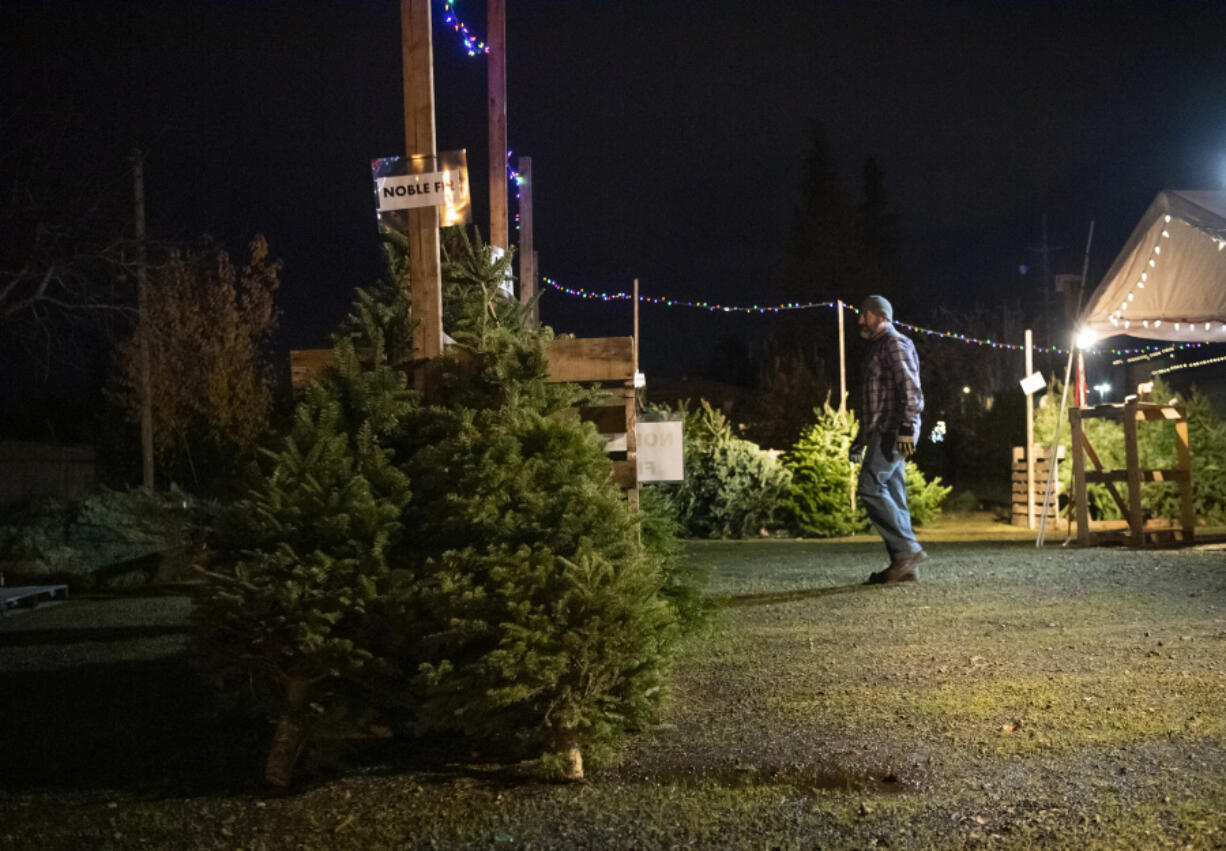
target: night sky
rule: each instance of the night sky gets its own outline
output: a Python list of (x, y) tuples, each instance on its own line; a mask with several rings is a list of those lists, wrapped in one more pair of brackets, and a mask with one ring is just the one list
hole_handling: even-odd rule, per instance
[[(1029, 296), (1037, 286), (1042, 217), (1046, 215), (1053, 272), (1079, 272), (1088, 223), (1097, 220), (1090, 280), (1095, 284), (1158, 189), (1226, 186), (1226, 4), (1178, 2), (1055, 3), (573, 2), (508, 0), (508, 146), (534, 159), (536, 238), (541, 273), (569, 286), (613, 291), (639, 277), (644, 294), (739, 304), (783, 301), (778, 282), (802, 163), (813, 123), (820, 120), (853, 192), (866, 156), (876, 156), (902, 230), (906, 286), (925, 304), (997, 304)], [(370, 159), (403, 153), (398, 3), (394, 2), (7, 2), (0, 9), (0, 143), (11, 151), (21, 138), (62, 125), (62, 168), (98, 178), (119, 198), (127, 188), (126, 150), (138, 144), (146, 151), (150, 235), (180, 239), (208, 232), (237, 252), (260, 230), (283, 261), (281, 346), (319, 347), (378, 267)], [(476, 224), (488, 233), (486, 61), (467, 57), (457, 37), (442, 25), (442, 0), (433, 7), (438, 148), (467, 148)], [(642, 313), (643, 368), (651, 376), (700, 371), (718, 340), (730, 334), (749, 340), (770, 332), (774, 318), (719, 315), (646, 305)], [(588, 303), (551, 291), (542, 300), (542, 319), (560, 331), (591, 335), (629, 334), (629, 303)], [(485, 2), (458, 0), (459, 13), (480, 37), (485, 33)], [(814, 299), (836, 297), (815, 273)], [(814, 322), (833, 324), (833, 311), (814, 311)]]

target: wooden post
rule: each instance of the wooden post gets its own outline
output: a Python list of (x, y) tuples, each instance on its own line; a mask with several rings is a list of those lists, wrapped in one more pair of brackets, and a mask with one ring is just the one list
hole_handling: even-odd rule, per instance
[(1137, 436), (1138, 401), (1134, 398), (1125, 402), (1122, 413), (1128, 490), (1128, 521), (1131, 537), (1130, 546), (1135, 547), (1143, 547), (1145, 543), (1144, 521), (1141, 502), (1141, 482)]
[(639, 507), (639, 483), (637, 477), (637, 437), (636, 433), (637, 419), (637, 377), (639, 370), (639, 278), (634, 278), (633, 283), (633, 348), (632, 352), (633, 366), (632, 377), (627, 390), (626, 407), (627, 451), (627, 459), (635, 465), (635, 475), (634, 486), (628, 492), (631, 509), (637, 511)]
[[(1034, 432), (1033, 393), (1026, 393), (1026, 448), (1025, 452), (1027, 485), (1028, 528), (1035, 529), (1035, 501), (1034, 478), (1035, 469), (1034, 446)], [(1026, 329), (1024, 341), (1025, 349), (1025, 374), (1027, 378), (1033, 373), (1032, 329)], [(1055, 464), (1054, 459), (1049, 459), (1049, 464)]]
[(1196, 521), (1191, 478), (1191, 459), (1186, 410), (1181, 410), (1182, 417), (1175, 423), (1177, 452), (1179, 467), (1183, 473), (1179, 481), (1181, 500), (1181, 522), (1183, 539), (1186, 544), (1193, 541)]
[(843, 303), (840, 299), (835, 301), (838, 316), (839, 362), (840, 388), (840, 412), (845, 410), (847, 394), (846, 387), (845, 346), (845, 333)]
[(507, 146), (505, 4), (505, 0), (489, 0), (487, 7), (487, 37), (490, 50), (487, 58), (488, 80), (490, 227), (489, 243), (508, 251)]
[(1086, 493), (1084, 435), (1080, 408), (1071, 407), (1069, 411), (1072, 451), (1074, 495), (1076, 506), (1079, 545), (1087, 546), (1091, 543), (1090, 522)]
[[(533, 189), (532, 158), (527, 156), (519, 156), (518, 161), (518, 170), (521, 181), (519, 189), (519, 247), (520, 297), (521, 303), (527, 304), (535, 298), (537, 290), (536, 253), (533, 247)], [(539, 320), (539, 309), (534, 305), (533, 310), (533, 320)]]
[[(406, 150), (410, 165), (422, 163), (425, 171), (437, 167), (436, 150), (430, 0), (400, 0)], [(416, 360), (429, 360), (442, 355), (442, 306), (438, 207), (431, 206), (408, 210), (410, 279), (414, 356)], [(415, 381), (419, 389), (424, 389), (425, 370), (418, 370)]]
[(639, 368), (639, 278), (633, 279), (633, 360), (634, 374), (637, 375)]
[(136, 268), (138, 291), (138, 350), (140, 381), (140, 414), (142, 461), (142, 486), (152, 491), (155, 484), (152, 408), (151, 363), (147, 268), (145, 205), (143, 170), (143, 152), (136, 150), (132, 153), (133, 167), (134, 201), (134, 233), (136, 244)]

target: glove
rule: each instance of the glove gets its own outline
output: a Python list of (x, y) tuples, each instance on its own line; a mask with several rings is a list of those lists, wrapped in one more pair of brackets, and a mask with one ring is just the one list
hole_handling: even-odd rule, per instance
[(895, 446), (895, 450), (897, 454), (905, 459), (913, 455), (916, 449), (914, 435), (908, 432), (899, 431)]
[(854, 465), (862, 463), (865, 452), (865, 447), (860, 444), (854, 444), (850, 447), (849, 454), (849, 462)]

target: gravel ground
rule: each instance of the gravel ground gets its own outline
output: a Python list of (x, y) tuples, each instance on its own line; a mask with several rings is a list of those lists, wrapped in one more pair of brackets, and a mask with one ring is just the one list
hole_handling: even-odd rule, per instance
[(1226, 551), (1221, 544), (1165, 550), (1034, 548), (1031, 537), (1003, 526), (953, 519), (922, 535), (930, 555), (918, 584), (884, 588), (859, 584), (883, 559), (875, 540), (694, 542), (689, 551), (711, 568), (712, 626), (690, 642), (677, 665), (669, 708), (659, 728), (631, 739), (612, 763), (593, 767), (584, 785), (558, 785), (473, 753), (356, 755), (343, 769), (323, 765), (300, 793), (265, 799), (252, 784), (267, 731), (213, 708), (182, 656), (187, 599), (182, 597), (82, 599), (0, 620), (0, 713), (8, 757), (0, 759), (0, 848), (867, 848), (1217, 848), (1226, 846)]

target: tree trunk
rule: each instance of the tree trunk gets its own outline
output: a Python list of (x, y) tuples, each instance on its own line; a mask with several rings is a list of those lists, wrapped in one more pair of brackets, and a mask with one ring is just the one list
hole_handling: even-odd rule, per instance
[(579, 781), (584, 779), (584, 772), (583, 761), (577, 733), (574, 728), (565, 728), (559, 731), (559, 743), (564, 754), (563, 776), (566, 781)]
[(265, 768), (265, 781), (280, 789), (287, 789), (292, 781), (293, 769), (302, 747), (301, 730), (297, 720), (307, 698), (309, 683), (306, 678), (295, 677), (286, 685), (286, 702), (276, 725)]

